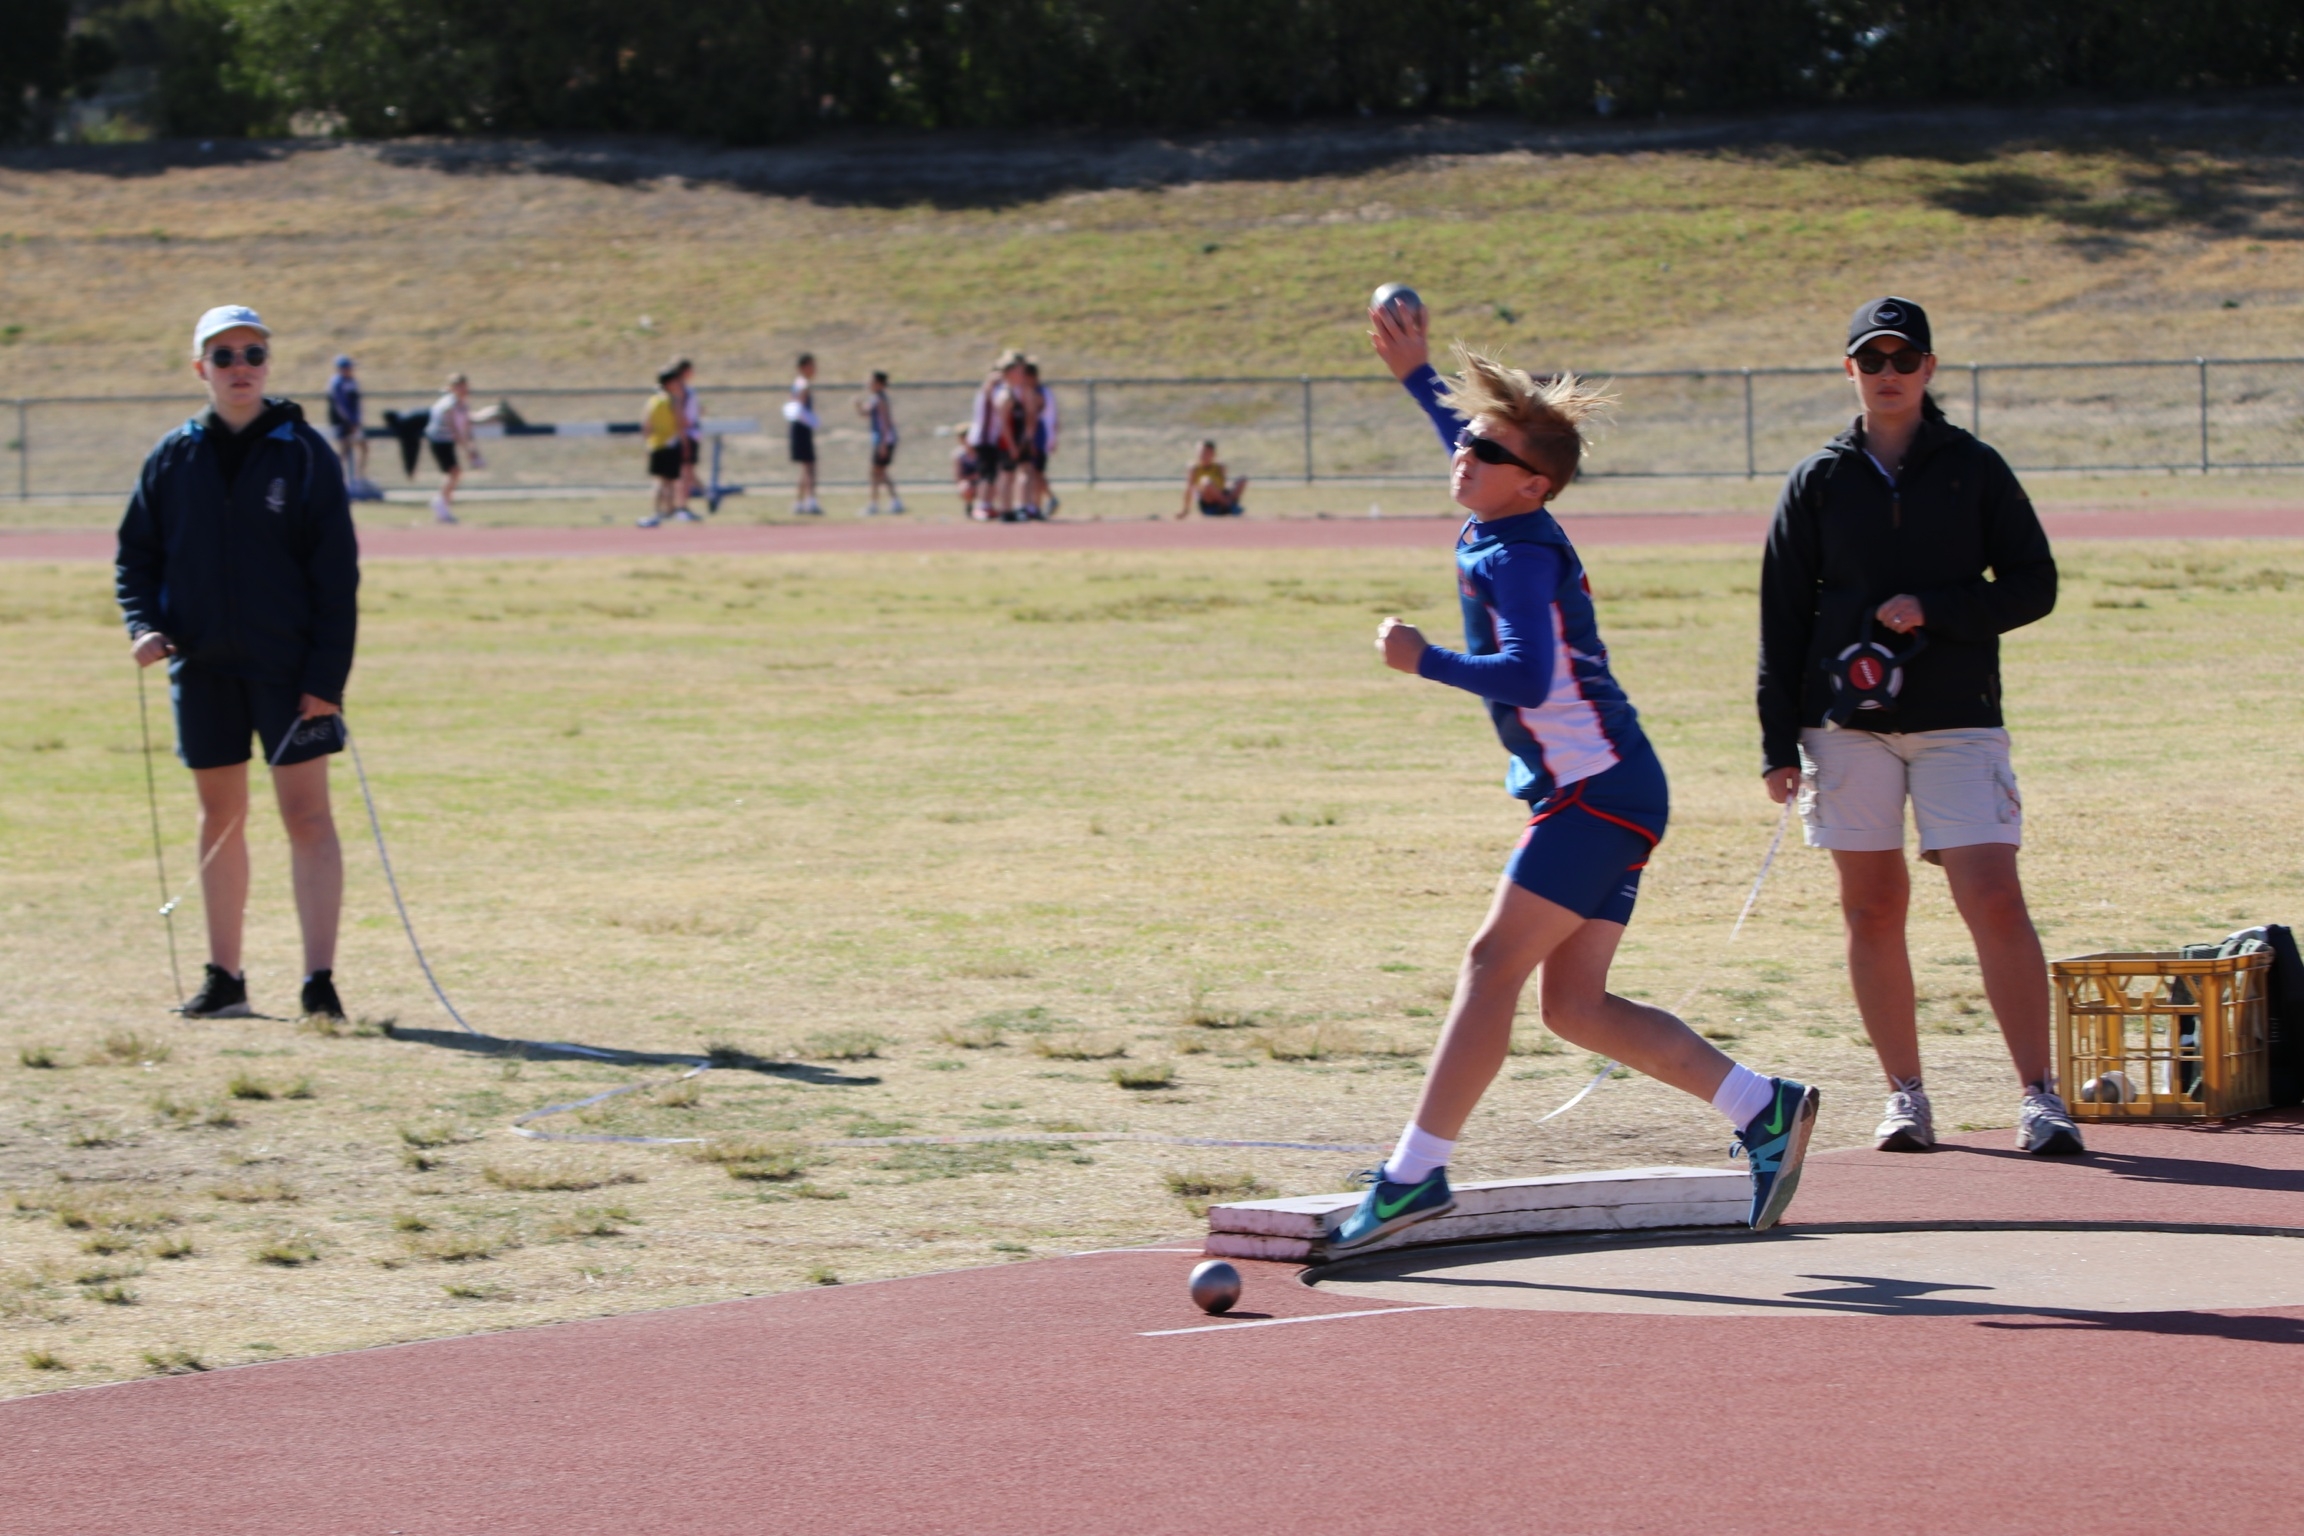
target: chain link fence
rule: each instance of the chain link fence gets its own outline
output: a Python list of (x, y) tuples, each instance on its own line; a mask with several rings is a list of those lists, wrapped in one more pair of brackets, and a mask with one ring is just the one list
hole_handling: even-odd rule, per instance
[[(1950, 418), (1990, 440), (2020, 472), (2262, 470), (2304, 468), (2304, 358), (1942, 365), (1934, 389)], [(1302, 483), (1430, 479), (1438, 469), (1432, 432), (1388, 377), (1304, 375), (1173, 379), (1091, 378), (1052, 381), (1061, 429), (1050, 473), (1060, 484), (1179, 484), (1199, 440), (1215, 438), (1232, 473)], [(1603, 372), (1622, 398), (1613, 424), (1601, 433), (1586, 472), (1593, 477), (1775, 478), (1846, 425), (1854, 406), (1839, 368)], [(151, 444), (199, 406), (196, 397), (19, 398), (0, 405), (14, 423), (0, 485), (20, 500), (125, 497)], [(471, 489), (536, 494), (631, 490), (648, 482), (637, 437), (534, 434), (487, 442), (488, 469), (466, 481)], [(720, 482), (778, 488), (790, 479), (781, 385), (726, 385), (702, 391), (707, 416), (754, 423), (718, 439)], [(900, 481), (941, 483), (977, 386), (973, 380), (899, 384), (892, 393), (905, 444), (896, 465)], [(476, 402), (506, 398), (529, 423), (636, 423), (643, 391), (516, 386), (475, 391)], [(818, 385), (820, 483), (863, 485), (869, 448), (858, 385)], [(430, 485), (428, 460), (404, 477), (394, 441), (372, 440), (370, 477), (385, 487)], [(423, 411), (431, 396), (371, 391), (365, 398), (372, 425), (388, 410)], [(324, 419), (323, 393), (315, 389), (308, 410)]]

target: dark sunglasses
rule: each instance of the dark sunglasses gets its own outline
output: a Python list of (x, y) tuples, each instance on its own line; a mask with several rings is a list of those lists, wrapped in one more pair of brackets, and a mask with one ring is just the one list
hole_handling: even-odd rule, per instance
[(269, 350), (263, 343), (249, 345), (237, 352), (229, 347), (216, 347), (207, 354), (207, 360), (213, 368), (230, 368), (241, 362), (251, 367), (262, 367), (268, 362)]
[(1455, 444), (1459, 450), (1468, 450), (1480, 462), (1490, 465), (1512, 465), (1529, 473), (1541, 475), (1546, 473), (1518, 457), (1498, 442), (1479, 436), (1468, 427), (1461, 430)]
[(1907, 348), (1891, 353), (1868, 349), (1853, 354), (1858, 370), (1867, 375), (1879, 375), (1884, 367), (1892, 366), (1899, 375), (1911, 375), (1919, 370), (1927, 354), (1915, 349)]

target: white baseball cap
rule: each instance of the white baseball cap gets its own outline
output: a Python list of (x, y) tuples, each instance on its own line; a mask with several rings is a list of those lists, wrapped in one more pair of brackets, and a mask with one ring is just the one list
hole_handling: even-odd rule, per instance
[(211, 338), (223, 332), (237, 328), (251, 328), (269, 336), (271, 331), (254, 309), (242, 305), (224, 305), (209, 309), (199, 319), (195, 327), (193, 351), (197, 354), (203, 351)]

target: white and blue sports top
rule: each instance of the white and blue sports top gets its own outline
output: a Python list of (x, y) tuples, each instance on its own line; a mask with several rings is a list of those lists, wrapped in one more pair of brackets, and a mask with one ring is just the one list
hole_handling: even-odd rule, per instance
[[(1472, 692), (1486, 702), (1499, 739), (1512, 756), (1506, 782), (1509, 793), (1534, 805), (1539, 814), (1568, 803), (1635, 824), (1652, 838), (1662, 836), (1669, 806), (1665, 775), (1625, 692), (1613, 676), (1597, 628), (1588, 579), (1568, 537), (1548, 511), (1541, 509), (1509, 518), (1467, 521), (1455, 549), (1467, 651), (1427, 647), (1418, 674)], [(1403, 381), (1452, 452), (1466, 421), (1440, 401), (1438, 374), (1427, 364)]]

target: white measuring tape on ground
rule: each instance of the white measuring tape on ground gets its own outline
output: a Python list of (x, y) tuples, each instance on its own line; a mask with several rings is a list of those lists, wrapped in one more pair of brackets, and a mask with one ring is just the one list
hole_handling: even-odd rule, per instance
[[(1756, 903), (1785, 837), (1794, 807), (1794, 801), (1788, 797), (1784, 804), (1772, 838), (1760, 867), (1723, 947), (1734, 944)], [(1600, 1087), (1620, 1067), (1618, 1062), (1609, 1059), (1574, 1096), (1533, 1123), (1540, 1125), (1572, 1110)], [(1699, 981), (1689, 987), (1668, 1011), (1677, 1016), (1702, 990), (1704, 983)]]

